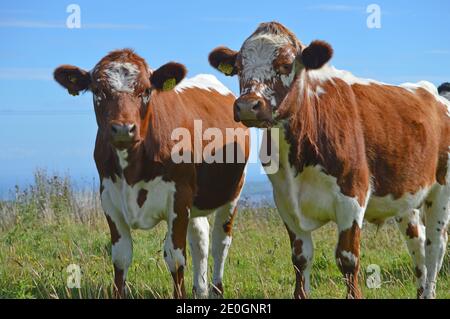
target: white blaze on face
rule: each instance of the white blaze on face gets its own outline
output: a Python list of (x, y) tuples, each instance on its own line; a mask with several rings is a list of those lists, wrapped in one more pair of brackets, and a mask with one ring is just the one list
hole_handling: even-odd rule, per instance
[(273, 66), (273, 63), (278, 53), (280, 48), (290, 43), (286, 37), (270, 34), (258, 34), (246, 40), (241, 50), (243, 71), (242, 69), (242, 75), (244, 83), (252, 80), (260, 82), (265, 82), (271, 80), (276, 77), (276, 72)]
[(245, 88), (242, 89), (241, 94), (242, 95), (249, 94), (253, 92), (256, 95), (261, 98), (264, 98), (269, 101), (274, 108), (276, 106), (275, 91), (265, 83), (255, 83), (251, 85), (250, 85)]
[[(295, 73), (294, 67), (290, 75), (279, 75), (275, 69), (273, 64), (278, 55), (281, 48), (290, 44), (290, 40), (286, 37), (272, 34), (258, 34), (245, 41), (241, 50), (242, 62), (242, 76), (241, 80), (244, 86), (241, 94), (253, 92), (258, 96), (266, 98), (274, 108), (276, 106), (275, 93), (276, 93), (270, 85), (275, 84), (277, 80), (281, 80), (285, 87), (289, 87), (294, 79)], [(250, 88), (248, 83), (253, 83)]]
[(139, 68), (135, 64), (127, 62), (110, 62), (104, 72), (106, 76), (108, 82), (112, 90), (118, 92), (125, 92), (129, 93), (133, 92), (136, 84), (139, 73)]

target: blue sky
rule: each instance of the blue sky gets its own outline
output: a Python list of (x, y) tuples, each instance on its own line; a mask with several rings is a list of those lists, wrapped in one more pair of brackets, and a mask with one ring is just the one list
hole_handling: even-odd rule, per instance
[[(71, 174), (79, 179), (91, 182), (96, 173), (92, 156), (96, 127), (90, 93), (76, 98), (69, 95), (52, 80), (52, 69), (61, 64), (72, 64), (89, 69), (110, 50), (126, 47), (132, 47), (155, 68), (170, 60), (182, 62), (188, 67), (190, 76), (200, 73), (213, 73), (236, 93), (238, 89), (236, 79), (221, 76), (208, 66), (207, 56), (211, 49), (222, 44), (238, 49), (244, 40), (262, 21), (278, 20), (294, 31), (302, 42), (307, 43), (314, 39), (325, 39), (333, 45), (335, 52), (332, 62), (337, 68), (346, 69), (359, 76), (368, 77), (391, 83), (425, 80), (438, 84), (450, 80), (450, 2), (445, 0), (423, 1), (347, 1), (281, 1), (228, 1), (224, 2), (202, 1), (73, 1), (3, 1), (0, 5), (0, 120), (0, 195), (16, 184), (29, 182), (35, 167)], [(81, 7), (81, 29), (69, 29), (64, 26), (68, 15), (66, 8), (73, 2)], [(368, 29), (366, 8), (373, 2), (381, 7), (381, 29)], [(257, 165), (250, 168), (250, 180), (264, 180)]]

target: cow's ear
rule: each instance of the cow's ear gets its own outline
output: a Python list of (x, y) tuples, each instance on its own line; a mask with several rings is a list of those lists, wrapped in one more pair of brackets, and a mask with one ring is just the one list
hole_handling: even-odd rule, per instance
[(69, 65), (62, 65), (55, 69), (54, 74), (54, 79), (61, 85), (68, 90), (71, 95), (78, 95), (80, 91), (88, 90), (89, 86), (91, 83), (91, 77), (89, 72), (81, 69), (75, 66)]
[(330, 44), (324, 41), (315, 40), (307, 47), (301, 52), (301, 61), (307, 70), (312, 70), (319, 69), (330, 60), (333, 54), (333, 50)]
[(228, 76), (232, 76), (236, 74), (237, 70), (235, 65), (238, 52), (230, 49), (226, 47), (218, 47), (212, 51), (209, 55), (209, 62), (211, 66), (218, 70), (222, 73)]
[(186, 75), (187, 71), (186, 67), (182, 64), (174, 62), (170, 62), (155, 70), (152, 74), (150, 78), (150, 82), (155, 89), (163, 91), (168, 91), (172, 90), (175, 86), (183, 80)]

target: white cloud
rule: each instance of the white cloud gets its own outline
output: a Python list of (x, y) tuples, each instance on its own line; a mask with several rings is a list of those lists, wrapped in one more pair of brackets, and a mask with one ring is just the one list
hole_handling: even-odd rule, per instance
[(90, 23), (83, 24), (82, 22), (81, 27), (81, 28), (92, 29), (128, 29), (139, 30), (143, 30), (154, 29), (147, 25), (135, 24), (122, 24), (102, 23), (95, 23), (89, 24)]
[(30, 148), (14, 147), (15, 146), (11, 147), (8, 147), (4, 148), (2, 152), (0, 154), (0, 160), (12, 160), (27, 159), (32, 158), (36, 155), (36, 151)]
[(0, 68), (0, 80), (52, 80), (53, 78), (52, 74), (53, 70), (49, 68)]
[(8, 20), (4, 21), (0, 21), (0, 28), (64, 28), (66, 27), (64, 23), (60, 23), (46, 22), (40, 21), (20, 20)]
[(250, 18), (238, 17), (205, 17), (201, 18), (201, 21), (207, 22), (222, 23), (243, 23), (252, 21), (254, 20)]
[(306, 8), (310, 10), (325, 11), (336, 11), (341, 12), (360, 11), (365, 12), (365, 8), (361, 6), (344, 5), (338, 4), (317, 4), (319, 5), (310, 6)]
[(40, 11), (33, 9), (0, 9), (0, 15), (5, 15), (24, 14), (41, 14), (45, 12), (46, 11)]
[[(0, 21), (0, 28), (30, 28), (34, 29), (51, 28), (67, 28), (65, 22), (40, 21), (30, 20), (8, 20), (4, 21)], [(81, 23), (81, 29), (132, 29), (136, 30), (145, 29), (150, 29), (149, 25), (137, 24), (126, 24), (104, 23)]]
[(435, 49), (431, 50), (425, 51), (426, 54), (445, 55), (450, 55), (450, 50), (440, 49)]
[(387, 77), (382, 79), (382, 80), (388, 82), (386, 83), (402, 84), (400, 83), (411, 82), (428, 81), (434, 83), (435, 85), (439, 85), (444, 82), (448, 82), (450, 80), (450, 76), (442, 75), (433, 75), (429, 74), (417, 75), (411, 74), (413, 75), (399, 75)]

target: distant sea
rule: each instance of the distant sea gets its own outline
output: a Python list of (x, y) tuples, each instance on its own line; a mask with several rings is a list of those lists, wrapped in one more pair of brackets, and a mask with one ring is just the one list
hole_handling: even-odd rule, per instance
[(272, 191), (272, 187), (271, 183), (267, 180), (268, 181), (247, 181), (242, 192), (241, 196), (241, 200), (247, 204), (251, 206), (270, 206), (274, 207), (274, 203)]
[[(245, 205), (254, 206), (273, 206), (274, 204), (272, 193), (272, 187), (269, 181), (264, 176), (263, 180), (247, 180), (241, 195), (241, 200)], [(25, 176), (18, 176), (7, 178), (0, 178), (0, 200), (10, 199), (14, 197), (15, 189), (14, 185), (18, 185), (19, 189), (23, 190), (33, 184), (34, 180), (33, 176), (27, 175)], [(71, 175), (70, 177), (75, 189), (85, 190), (86, 188), (97, 190), (98, 188), (98, 182), (97, 178), (91, 177), (82, 177), (76, 178)], [(51, 176), (51, 172), (49, 172), (49, 176)]]

